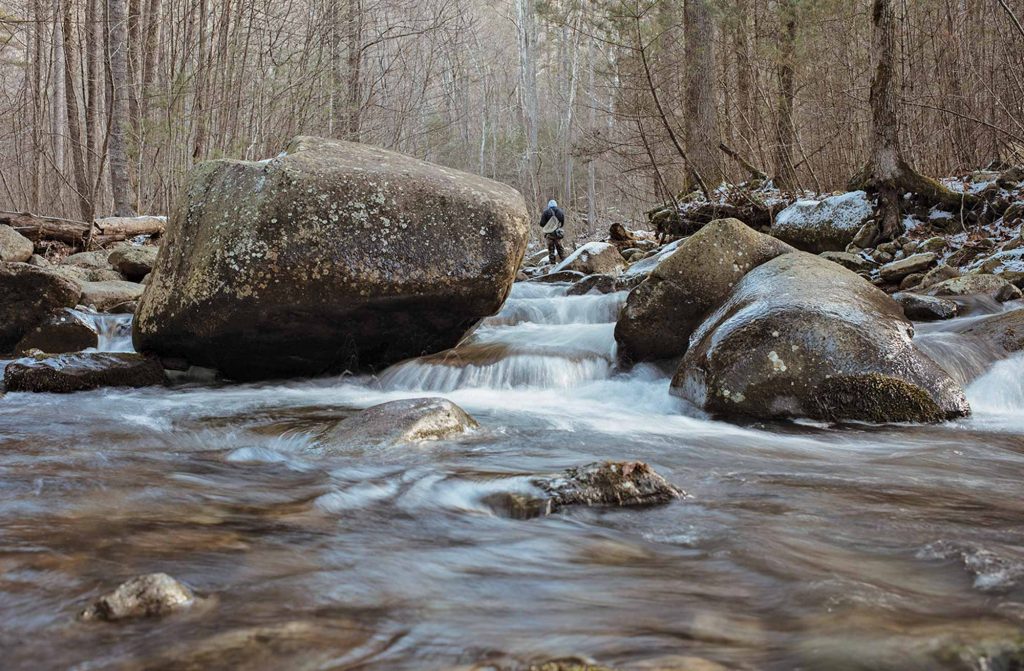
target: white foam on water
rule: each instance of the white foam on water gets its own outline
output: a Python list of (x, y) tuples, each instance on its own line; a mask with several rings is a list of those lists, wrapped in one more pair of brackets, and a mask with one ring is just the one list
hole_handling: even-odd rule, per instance
[(982, 424), (987, 428), (1019, 432), (1024, 430), (1024, 353), (1019, 353), (993, 365), (987, 372), (972, 383), (966, 390), (968, 400), (974, 413), (974, 421)]

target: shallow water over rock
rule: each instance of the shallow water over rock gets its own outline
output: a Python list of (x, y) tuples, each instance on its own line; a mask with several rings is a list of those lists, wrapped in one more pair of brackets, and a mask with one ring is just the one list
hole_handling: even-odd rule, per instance
[[(969, 669), (986, 650), (1019, 644), (1024, 618), (1024, 355), (970, 372), (973, 418), (937, 426), (830, 426), (809, 423), (732, 425), (707, 419), (668, 393), (669, 375), (651, 365), (617, 374), (611, 324), (625, 295), (567, 297), (565, 285), (517, 284), (506, 307), (455, 351), (399, 365), (377, 378), (341, 378), (276, 384), (84, 392), (70, 396), (10, 394), (0, 400), (0, 639), (5, 669), (72, 668), (424, 669), (515, 668), (553, 658), (580, 656), (614, 668), (639, 668), (655, 658), (698, 658), (735, 669)], [(570, 508), (540, 519), (513, 520), (488, 504), (497, 494), (535, 493), (533, 480), (604, 460), (645, 462), (689, 496), (659, 507), (635, 509)], [(358, 410), (392, 399), (442, 395), (469, 411), (482, 427), (457, 439), (394, 447), (354, 446), (327, 454), (317, 448), (317, 436)], [(79, 622), (82, 609), (133, 576), (161, 571), (195, 591), (204, 606), (154, 619), (116, 623)], [(953, 321), (918, 329), (921, 340), (944, 338), (949, 352), (967, 351)]]

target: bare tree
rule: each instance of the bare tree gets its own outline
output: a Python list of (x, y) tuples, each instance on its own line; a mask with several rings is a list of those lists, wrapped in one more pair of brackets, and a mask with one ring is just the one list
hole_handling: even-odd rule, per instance
[(134, 216), (134, 208), (130, 177), (130, 166), (127, 153), (127, 132), (130, 125), (129, 104), (130, 89), (128, 81), (128, 21), (126, 0), (109, 0), (108, 10), (109, 24), (108, 28), (110, 73), (112, 96), (109, 136), (109, 167), (115, 214), (119, 216)]

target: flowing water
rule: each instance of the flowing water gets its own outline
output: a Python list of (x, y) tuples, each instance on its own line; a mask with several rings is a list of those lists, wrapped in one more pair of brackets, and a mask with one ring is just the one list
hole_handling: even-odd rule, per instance
[[(831, 426), (809, 423), (735, 425), (709, 419), (668, 394), (669, 372), (646, 366), (624, 374), (614, 368), (613, 321), (625, 295), (567, 297), (564, 286), (522, 283), (502, 311), (452, 352), (401, 364), (375, 378), (348, 378), (242, 386), (182, 385), (166, 389), (96, 391), (68, 396), (9, 394), (0, 401), (0, 664), (3, 669), (440, 669), (505, 667), (573, 654), (619, 668), (734, 669), (909, 669), (1012, 668), (961, 650), (1019, 643), (1024, 619), (1024, 357), (993, 361), (957, 338), (964, 320), (920, 329), (923, 346), (969, 385), (974, 418), (941, 426)], [(492, 494), (530, 490), (529, 478), (604, 459), (646, 461), (689, 495), (675, 504), (645, 509), (572, 509), (538, 520), (509, 520), (486, 505)], [(395, 398), (444, 395), (473, 413), (483, 428), (465, 439), (397, 448), (324, 450), (322, 430), (362, 408)], [(115, 625), (78, 622), (77, 612), (131, 575), (164, 570), (193, 587), (205, 599), (187, 612)], [(102, 349), (130, 349), (125, 318), (106, 318)]]

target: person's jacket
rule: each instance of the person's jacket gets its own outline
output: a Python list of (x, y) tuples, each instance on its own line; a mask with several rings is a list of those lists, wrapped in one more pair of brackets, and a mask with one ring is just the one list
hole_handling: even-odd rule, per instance
[(544, 234), (552, 233), (563, 226), (565, 221), (564, 213), (560, 207), (548, 207), (541, 215), (540, 225)]

